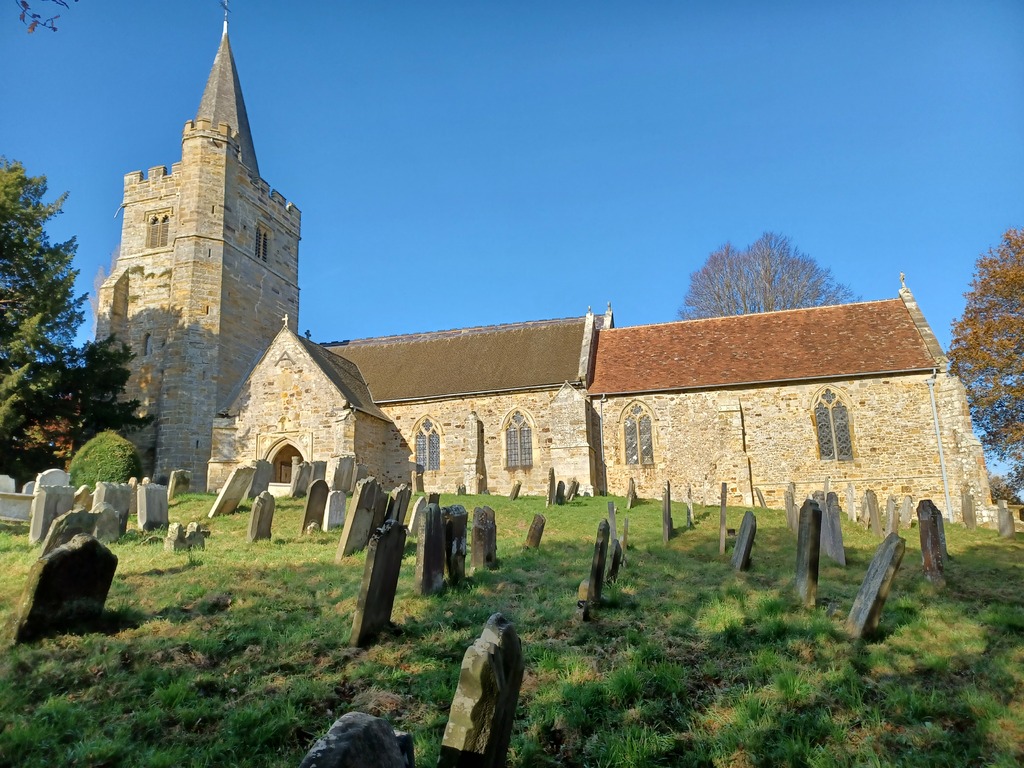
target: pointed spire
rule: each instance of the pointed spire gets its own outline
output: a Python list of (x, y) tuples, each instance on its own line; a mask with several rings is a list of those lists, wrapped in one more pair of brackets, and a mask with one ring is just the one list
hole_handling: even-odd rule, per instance
[(240, 84), (231, 50), (225, 21), (225, 29), (196, 115), (197, 119), (208, 119), (215, 126), (221, 123), (227, 123), (238, 135), (242, 163), (251, 171), (258, 176), (259, 170)]

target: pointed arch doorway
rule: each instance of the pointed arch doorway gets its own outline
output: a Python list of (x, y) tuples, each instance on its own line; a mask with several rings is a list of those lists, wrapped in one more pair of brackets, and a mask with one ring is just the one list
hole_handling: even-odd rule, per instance
[(301, 452), (291, 443), (286, 442), (278, 447), (272, 454), (271, 463), (273, 467), (273, 478), (272, 482), (279, 483), (290, 483), (291, 481), (293, 458), (297, 457), (301, 463), (303, 459)]

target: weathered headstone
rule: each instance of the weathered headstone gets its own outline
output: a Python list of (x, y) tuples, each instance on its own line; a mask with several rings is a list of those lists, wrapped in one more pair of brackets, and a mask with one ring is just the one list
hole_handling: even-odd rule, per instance
[(440, 494), (435, 492), (427, 494), (427, 504), (439, 504), (440, 500)]
[(353, 617), (353, 624), (350, 641), (350, 646), (365, 646), (389, 624), (394, 602), (406, 537), (406, 527), (393, 520), (387, 520), (381, 527), (375, 530), (369, 540), (363, 578)]
[(13, 478), (5, 474), (0, 474), (0, 493), (16, 493), (16, 482)]
[(900, 516), (897, 507), (897, 501), (895, 496), (891, 494), (887, 497), (886, 512), (886, 535), (893, 533), (898, 533)]
[(534, 517), (527, 534), (526, 547), (531, 548), (538, 548), (541, 542), (546, 521), (545, 515), (537, 513)]
[(720, 534), (719, 538), (720, 550), (720, 555), (724, 555), (726, 546), (726, 509), (728, 486), (724, 481), (721, 485), (720, 502)]
[(92, 511), (96, 518), (93, 534), (100, 542), (107, 544), (116, 542), (126, 533), (128, 513), (116, 509), (111, 505), (105, 502), (94, 504)]
[(293, 461), (291, 479), (289, 491), (289, 496), (293, 498), (298, 498), (303, 497), (306, 493), (310, 483), (313, 466), (308, 462), (303, 461), (297, 462)]
[(557, 483), (554, 469), (553, 467), (549, 469), (548, 482), (548, 488), (546, 500), (546, 506), (549, 507), (554, 506), (556, 502)]
[(663, 490), (662, 519), (663, 539), (663, 543), (667, 544), (671, 538), (673, 533), (673, 523), (671, 511), (671, 486), (670, 481), (666, 481)]
[(242, 465), (234, 468), (223, 486), (220, 490), (208, 514), (209, 518), (233, 513), (241, 501), (246, 498), (247, 491), (252, 481), (256, 468), (251, 465)]
[(190, 488), (191, 478), (191, 472), (183, 469), (174, 469), (170, 474), (167, 487), (167, 497), (169, 502), (176, 498), (177, 496), (188, 492)]
[(577, 479), (573, 478), (570, 481), (566, 489), (565, 499), (566, 503), (573, 501), (579, 493), (580, 484)]
[(39, 486), (33, 495), (30, 512), (30, 522), (29, 539), (31, 543), (36, 544), (42, 542), (45, 538), (53, 521), (58, 517), (72, 510), (75, 489), (69, 486)]
[(352, 493), (354, 484), (355, 456), (350, 454), (336, 457), (333, 474), (331, 478), (331, 490), (340, 490), (348, 494)]
[(267, 491), (263, 491), (254, 499), (251, 512), (247, 536), (249, 542), (271, 539), (272, 526), (276, 503), (275, 498)]
[(354, 485), (360, 480), (370, 477), (369, 468), (365, 465), (361, 463), (357, 463), (354, 468), (353, 479), (353, 491), (354, 489)]
[(610, 546), (611, 552), (611, 561), (606, 579), (607, 583), (615, 583), (621, 566), (623, 561), (623, 553), (621, 543), (616, 539), (612, 539)]
[(693, 502), (692, 485), (687, 485), (687, 529), (693, 529), (694, 527)]
[(587, 597), (587, 602), (591, 604), (599, 604), (602, 598), (603, 585), (606, 568), (608, 547), (610, 535), (610, 528), (607, 520), (602, 520), (599, 524), (595, 544), (589, 580), (589, 585)]
[(108, 504), (118, 511), (124, 514), (126, 520), (129, 516), (131, 504), (130, 499), (134, 490), (127, 484), (96, 482), (96, 486), (93, 496), (93, 509), (104, 503)]
[(392, 519), (401, 525), (405, 525), (405, 518), (412, 493), (411, 488), (406, 484), (402, 484), (392, 490), (387, 500), (386, 515), (386, 519)]
[(426, 497), (420, 496), (415, 503), (407, 525), (410, 535), (418, 536), (420, 515), (423, 513), (427, 505)]
[(865, 497), (869, 519), (870, 527), (873, 535), (879, 538), (883, 538), (883, 528), (881, 522), (878, 502), (877, 497), (874, 491), (869, 489), (866, 493)]
[(42, 487), (65, 486), (70, 485), (70, 476), (66, 471), (57, 468), (48, 469), (38, 474), (35, 481), (35, 489)]
[(75, 492), (73, 502), (73, 507), (87, 510), (91, 509), (93, 503), (91, 490), (88, 485), (82, 484)]
[(616, 518), (617, 512), (614, 502), (610, 501), (607, 504), (607, 518), (609, 522), (611, 539), (614, 541), (618, 539), (618, 531)]
[(411, 473), (412, 487), (416, 493), (423, 493), (425, 487), (423, 473), (415, 469)]
[(456, 487), (455, 495), (459, 496), (463, 496), (467, 495), (467, 489), (465, 484), (459, 483)]
[(130, 478), (127, 484), (129, 488), (129, 519), (137, 520), (138, 516), (138, 492), (139, 484), (136, 478)]
[(767, 506), (764, 495), (761, 489), (759, 488), (755, 488), (755, 492), (759, 506), (763, 509), (767, 509)]
[(299, 768), (410, 768), (414, 766), (413, 743), (410, 734), (396, 731), (384, 719), (360, 712), (349, 712), (336, 720), (325, 736), (317, 741), (300, 763)]
[(495, 513), (489, 506), (475, 508), (473, 516), (471, 550), (471, 564), (474, 570), (485, 568), (492, 569), (497, 568), (497, 541)]
[(794, 484), (790, 483), (784, 494), (786, 512), (787, 526), (790, 531), (796, 532), (798, 528), (798, 511), (795, 502), (795, 495)]
[(326, 480), (327, 462), (322, 460), (311, 462), (309, 483), (311, 484), (317, 480)]
[(327, 481), (321, 478), (312, 481), (308, 488), (300, 534), (310, 533), (311, 525), (315, 524), (315, 529), (320, 530), (322, 526), (328, 498), (330, 491)]
[(87, 535), (79, 535), (69, 542), (37, 560), (30, 570), (24, 590), (13, 611), (10, 635), (16, 643), (28, 642), (52, 631), (73, 629), (82, 622), (97, 618), (101, 615), (117, 564), (117, 557), (95, 538)]
[(336, 528), (343, 527), (344, 523), (347, 498), (345, 492), (340, 490), (335, 490), (329, 492), (322, 523), (322, 530), (327, 531), (332, 530)]
[(632, 509), (635, 504), (637, 503), (638, 499), (636, 491), (634, 478), (630, 476), (626, 494), (626, 510)]
[(44, 541), (41, 556), (45, 556), (57, 548), (69, 542), (77, 535), (85, 534), (93, 536), (98, 516), (84, 509), (76, 508), (57, 517), (52, 523)]
[(378, 489), (375, 478), (364, 478), (356, 482), (356, 488), (349, 502), (342, 533), (336, 556), (336, 562), (340, 562), (342, 558), (350, 555), (365, 548), (374, 529), (373, 522)]
[(817, 502), (809, 499), (802, 504), (799, 515), (797, 553), (796, 586), (798, 594), (805, 606), (813, 607), (816, 602), (819, 566), (820, 539), (822, 512)]
[(623, 554), (624, 560), (628, 547), (629, 517), (625, 517), (623, 521), (623, 530), (621, 539), (621, 543)]
[(260, 494), (269, 489), (269, 485), (273, 477), (273, 465), (268, 461), (260, 459), (253, 462), (254, 472), (247, 493), (247, 499), (256, 499)]
[(901, 525), (908, 528), (912, 526), (914, 519), (914, 510), (912, 498), (910, 495), (905, 495), (902, 501), (901, 506), (900, 517)]
[(924, 571), (927, 579), (936, 587), (942, 587), (946, 584), (943, 573), (944, 569), (938, 526), (938, 510), (930, 499), (922, 499), (918, 504), (917, 510), (918, 524)]
[(998, 531), (1000, 538), (1015, 539), (1015, 524), (1011, 513), (1005, 500), (997, 500), (997, 519)]
[(948, 562), (952, 559), (948, 552), (944, 526), (944, 518), (941, 511), (936, 508), (935, 522), (938, 533), (942, 559), (944, 564)]
[(26, 482), (22, 489), (21, 493), (25, 495), (33, 495), (35, 490), (35, 480)]
[(564, 505), (566, 500), (565, 495), (566, 490), (564, 481), (559, 480), (556, 485), (555, 502), (556, 505)]
[(441, 591), (444, 585), (445, 549), (444, 525), (441, 508), (436, 504), (427, 504), (424, 511), (415, 517), (418, 525), (417, 544), (417, 556), (414, 582), (416, 591), (422, 595), (430, 595)]
[(820, 508), (824, 511), (827, 506), (827, 497), (825, 492), (821, 490), (814, 490), (812, 493), (811, 498), (818, 503)]
[(518, 497), (521, 490), (522, 485), (521, 481), (517, 480), (513, 485), (508, 497), (510, 501), (515, 501)]
[(180, 551), (187, 550), (188, 546), (185, 540), (185, 527), (178, 523), (171, 523), (168, 527), (164, 542), (164, 551)]
[(138, 507), (137, 518), (138, 527), (142, 531), (148, 531), (166, 527), (168, 523), (168, 508), (166, 490), (165, 486), (152, 483), (137, 486)]
[(968, 530), (975, 530), (977, 525), (974, 500), (969, 487), (965, 485), (961, 490), (962, 515), (962, 519)]
[(479, 639), (467, 650), (463, 660), (457, 689), (452, 702), (448, 722), (443, 736), (438, 768), (501, 768), (505, 766), (515, 712), (525, 667), (520, 641), (513, 626), (499, 612), (489, 618)]
[(852, 482), (847, 484), (845, 492), (848, 520), (851, 522), (856, 522), (857, 518), (856, 503), (856, 495), (853, 483)]
[(846, 624), (847, 632), (855, 639), (870, 636), (875, 632), (879, 623), (882, 610), (891, 588), (895, 575), (899, 568), (905, 551), (905, 541), (895, 533), (889, 533), (876, 551), (860, 589), (855, 599)]
[(442, 508), (442, 516), (444, 524), (445, 544), (445, 571), (449, 585), (454, 586), (461, 582), (465, 577), (465, 564), (467, 536), (468, 512), (461, 504)]
[(731, 563), (734, 570), (745, 571), (750, 567), (751, 552), (757, 529), (756, 518), (752, 511), (746, 511), (742, 520), (739, 531)]
[(820, 550), (834, 562), (841, 566), (846, 567), (845, 550), (841, 525), (841, 511), (838, 504), (838, 499), (835, 493), (829, 493), (827, 497), (826, 506), (822, 511), (822, 519), (820, 533)]

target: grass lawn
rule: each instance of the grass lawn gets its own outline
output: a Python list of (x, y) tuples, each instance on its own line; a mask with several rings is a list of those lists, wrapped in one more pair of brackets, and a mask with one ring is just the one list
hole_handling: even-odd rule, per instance
[[(622, 499), (613, 499), (630, 523), (627, 561), (590, 624), (576, 620), (576, 587), (588, 574), (598, 525), (609, 498), (582, 498), (547, 511), (539, 498), (442, 497), (441, 504), (490, 505), (497, 514), (499, 568), (474, 574), (459, 587), (429, 598), (414, 594), (415, 538), (409, 537), (393, 617), (398, 628), (364, 650), (347, 647), (365, 554), (333, 562), (340, 531), (300, 537), (302, 501), (279, 500), (272, 541), (247, 545), (248, 506), (229, 517), (205, 520), (214, 497), (189, 494), (171, 505), (171, 522), (202, 521), (212, 529), (205, 552), (165, 553), (161, 536), (133, 532), (111, 548), (120, 560), (107, 603), (107, 632), (54, 637), (0, 653), (0, 764), (16, 766), (294, 766), (340, 714), (355, 710), (381, 716), (415, 736), (417, 765), (434, 766), (463, 655), (493, 611), (511, 619), (523, 643), (527, 665), (509, 753), (511, 766), (1011, 766), (1024, 764), (1024, 543), (948, 523), (947, 587), (938, 592), (923, 578), (917, 527), (905, 534), (908, 546), (874, 640), (849, 642), (842, 627), (879, 539), (843, 520), (849, 566), (840, 569), (822, 556), (817, 610), (803, 609), (794, 595), (795, 541), (779, 511), (760, 510), (751, 571), (737, 575), (718, 551), (718, 509), (696, 508), (697, 528), (685, 531), (685, 505), (675, 504), (676, 536), (662, 545), (660, 501), (645, 501), (627, 513)], [(0, 622), (6, 623), (40, 548), (29, 545), (26, 526), (0, 523)], [(540, 550), (522, 548), (534, 513), (546, 513), (547, 524)], [(738, 528), (744, 509), (730, 507), (728, 526)]]

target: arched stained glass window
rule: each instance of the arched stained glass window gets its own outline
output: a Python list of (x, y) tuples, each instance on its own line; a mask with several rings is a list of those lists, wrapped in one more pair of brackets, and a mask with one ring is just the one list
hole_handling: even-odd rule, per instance
[(653, 431), (651, 417), (640, 404), (635, 404), (630, 409), (629, 414), (624, 421), (625, 463), (633, 465), (649, 465), (654, 463), (653, 446)]
[(820, 458), (824, 460), (850, 460), (854, 459), (848, 408), (840, 397), (831, 389), (825, 389), (818, 398), (814, 406), (814, 414)]
[(415, 437), (416, 453), (416, 463), (422, 467), (423, 471), (438, 471), (440, 467), (440, 437), (435, 424), (429, 419), (424, 419)]
[(511, 469), (532, 467), (532, 430), (529, 422), (521, 412), (516, 411), (511, 417), (505, 432), (506, 444), (507, 468)]

